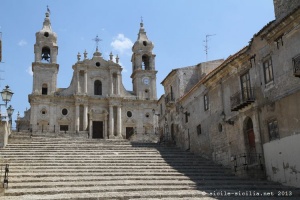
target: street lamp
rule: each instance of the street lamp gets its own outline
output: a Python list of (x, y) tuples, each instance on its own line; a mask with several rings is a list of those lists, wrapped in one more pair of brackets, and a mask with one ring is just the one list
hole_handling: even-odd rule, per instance
[(12, 115), (14, 111), (14, 109), (11, 105), (7, 108), (7, 112), (9, 119), (10, 124), (12, 124)]
[(221, 116), (221, 117), (223, 121), (224, 122), (231, 125), (234, 125), (234, 121), (230, 119), (228, 120), (226, 120), (226, 116), (224, 112), (225, 111), (222, 111)]
[(0, 92), (1, 94), (2, 99), (5, 103), (6, 104), (2, 104), (0, 105), (5, 105), (7, 108), (7, 104), (11, 99), (14, 93), (10, 90), (8, 85), (4, 87), (6, 88), (1, 91), (3, 92)]

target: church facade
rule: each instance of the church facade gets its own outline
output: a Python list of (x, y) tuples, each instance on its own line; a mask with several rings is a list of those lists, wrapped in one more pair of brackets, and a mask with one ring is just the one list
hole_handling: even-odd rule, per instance
[[(31, 107), (24, 119), (28, 118), (28, 123), (24, 123), (20, 129), (27, 129), (26, 124), (33, 133), (42, 132), (59, 133), (61, 132), (89, 134), (90, 138), (101, 138), (105, 139), (116, 138), (129, 138), (134, 134), (142, 134), (153, 133), (156, 126), (155, 116), (152, 111), (156, 108), (157, 93), (156, 95), (156, 82), (155, 55), (152, 51), (154, 46), (147, 36), (142, 22), (141, 22), (137, 40), (132, 47), (132, 72), (131, 76), (133, 85), (133, 91), (127, 91), (122, 84), (122, 68), (119, 64), (119, 59), (117, 55), (115, 62), (111, 53), (108, 61), (102, 57), (102, 53), (98, 51), (98, 46), (91, 59), (87, 57), (87, 52), (83, 52), (83, 59), (78, 52), (77, 61), (72, 67), (73, 71), (73, 76), (70, 84), (68, 88), (57, 88), (57, 77), (59, 70), (59, 65), (57, 62), (58, 50), (57, 37), (56, 33), (52, 31), (49, 12), (46, 12), (46, 16), (44, 20), (42, 29), (36, 33), (36, 42), (34, 46), (35, 61), (32, 63), (33, 79), (33, 88), (32, 92), (29, 96), (29, 102)], [(17, 119), (21, 123), (23, 119)]]

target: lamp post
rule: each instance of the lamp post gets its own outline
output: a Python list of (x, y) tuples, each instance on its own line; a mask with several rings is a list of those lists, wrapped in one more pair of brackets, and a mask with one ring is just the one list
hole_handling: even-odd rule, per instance
[(10, 90), (8, 85), (4, 87), (6, 88), (1, 91), (3, 92), (0, 92), (1, 94), (2, 100), (6, 103), (4, 104), (7, 108), (7, 104), (11, 99), (14, 93)]
[[(7, 104), (11, 99), (14, 93), (10, 90), (8, 85), (4, 87), (6, 88), (1, 91), (3, 92), (0, 92), (1, 94), (2, 100), (6, 103), (4, 104), (0, 104), (0, 118), (2, 121), (1, 110), (1, 106), (3, 106), (4, 105), (7, 109)], [(11, 106), (9, 110), (7, 110), (7, 112), (11, 112), (11, 115), (14, 110), (13, 110)]]

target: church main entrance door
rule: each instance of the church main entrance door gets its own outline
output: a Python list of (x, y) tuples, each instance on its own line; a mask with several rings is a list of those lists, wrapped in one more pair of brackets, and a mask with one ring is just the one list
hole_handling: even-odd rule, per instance
[(93, 133), (92, 138), (98, 138), (102, 139), (104, 138), (103, 135), (104, 137), (103, 132), (103, 121), (93, 121)]

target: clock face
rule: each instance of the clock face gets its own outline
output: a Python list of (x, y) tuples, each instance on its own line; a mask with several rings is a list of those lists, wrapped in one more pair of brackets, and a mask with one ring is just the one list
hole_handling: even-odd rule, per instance
[(146, 85), (149, 85), (150, 81), (151, 80), (147, 77), (143, 79), (143, 83)]

